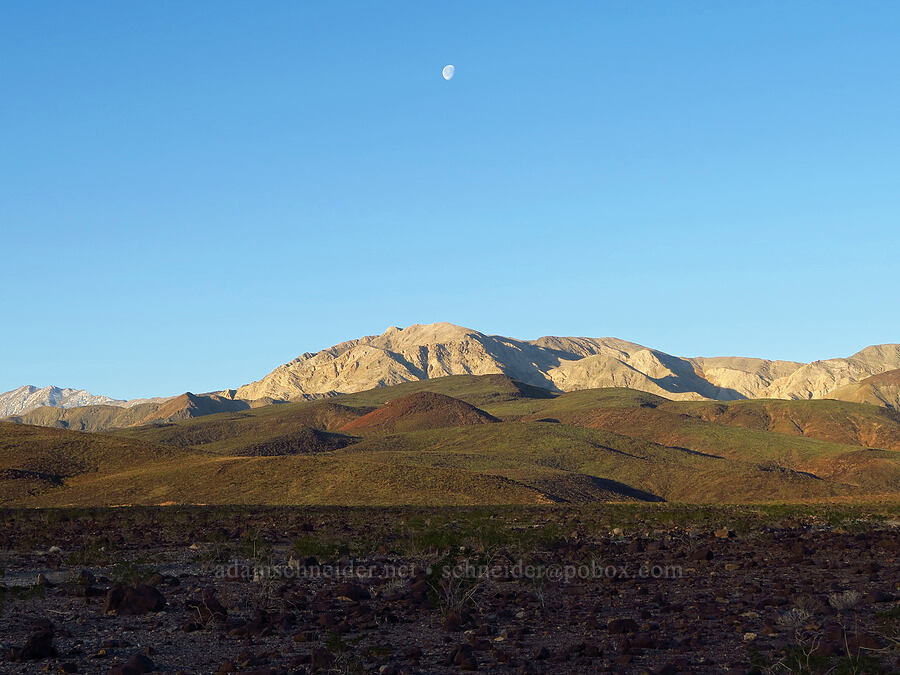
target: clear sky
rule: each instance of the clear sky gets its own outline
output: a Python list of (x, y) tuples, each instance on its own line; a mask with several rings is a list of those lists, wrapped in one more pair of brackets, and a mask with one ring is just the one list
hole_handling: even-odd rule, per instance
[[(27, 384), (71, 386), (123, 398), (240, 386), (299, 354), (396, 325), (444, 321), (520, 338), (556, 335), (618, 336), (680, 355), (742, 355), (804, 360), (848, 355), (871, 343), (899, 342), (898, 261), (900, 238), (900, 4), (887, 2), (375, 2), (5, 2), (0, 7), (0, 391)], [(451, 82), (440, 77), (445, 64), (457, 66)]]

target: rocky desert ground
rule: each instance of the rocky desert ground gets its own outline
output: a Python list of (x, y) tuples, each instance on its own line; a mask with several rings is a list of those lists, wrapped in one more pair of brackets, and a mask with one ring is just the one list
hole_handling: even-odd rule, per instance
[(900, 521), (896, 507), (691, 507), (610, 504), (590, 507), (402, 508), (386, 509), (185, 507), (2, 511), (1, 673), (454, 673), (462, 671), (533, 673), (890, 673), (900, 671)]

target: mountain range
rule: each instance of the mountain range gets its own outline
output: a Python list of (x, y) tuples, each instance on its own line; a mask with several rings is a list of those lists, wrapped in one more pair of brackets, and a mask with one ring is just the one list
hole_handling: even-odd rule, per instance
[(207, 394), (124, 401), (73, 389), (22, 387), (0, 395), (0, 416), (17, 422), (90, 431), (172, 421), (214, 413), (252, 408), (277, 402), (311, 400), (453, 375), (503, 375), (556, 393), (619, 386), (682, 401), (762, 399), (837, 399), (900, 408), (900, 344), (871, 345), (851, 356), (805, 363), (742, 357), (679, 357), (618, 338), (556, 337), (523, 340), (484, 333), (445, 322), (404, 328), (390, 327), (382, 334), (347, 341), (314, 353), (305, 353), (254, 382), (228, 390)]
[(544, 337), (531, 341), (486, 334), (446, 322), (401, 328), (391, 327), (385, 333), (344, 342), (316, 353), (307, 353), (279, 367), (260, 380), (222, 394), (230, 397), (249, 400), (265, 397), (284, 400), (298, 400), (312, 396), (332, 395), (450, 375), (504, 374), (522, 382), (561, 392), (608, 387), (624, 387), (653, 393), (672, 400), (733, 400), (759, 398), (806, 399), (829, 398), (835, 390), (900, 367), (900, 344), (872, 345), (849, 357), (804, 363), (739, 357), (679, 357), (618, 338)]

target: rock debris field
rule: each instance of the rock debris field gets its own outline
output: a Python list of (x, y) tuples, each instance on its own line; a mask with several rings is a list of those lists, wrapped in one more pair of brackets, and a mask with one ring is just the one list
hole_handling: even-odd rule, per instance
[(0, 511), (3, 518), (0, 635), (0, 673), (454, 673), (462, 671), (536, 673), (705, 673), (822, 672), (890, 673), (900, 671), (900, 531), (897, 520), (850, 518), (840, 525), (797, 514), (776, 518), (718, 511), (655, 523), (634, 507), (621, 527), (608, 527), (607, 516), (570, 509), (493, 510), (259, 509), (126, 509), (79, 512)]

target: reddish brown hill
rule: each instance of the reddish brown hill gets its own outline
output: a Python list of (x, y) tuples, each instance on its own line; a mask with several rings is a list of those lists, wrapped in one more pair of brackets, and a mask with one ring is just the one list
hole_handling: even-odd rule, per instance
[(393, 400), (381, 407), (343, 426), (341, 431), (353, 434), (378, 433), (394, 433), (457, 426), (465, 426), (496, 422), (496, 418), (483, 411), (461, 400), (441, 394), (430, 392), (419, 392)]

